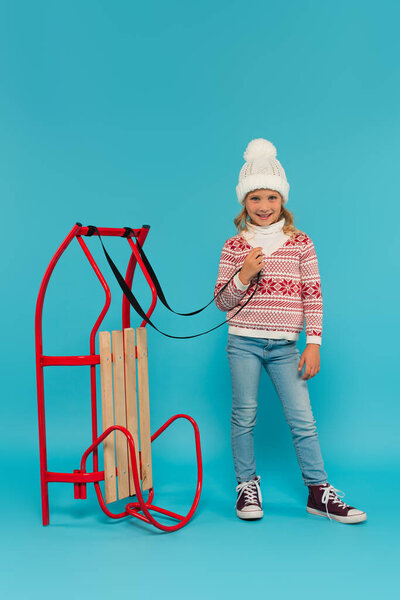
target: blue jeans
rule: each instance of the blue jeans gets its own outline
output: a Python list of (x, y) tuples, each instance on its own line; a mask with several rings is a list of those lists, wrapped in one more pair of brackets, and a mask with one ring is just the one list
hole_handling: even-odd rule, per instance
[(327, 478), (322, 457), (315, 422), (310, 403), (307, 382), (302, 379), (302, 370), (298, 371), (300, 356), (295, 340), (247, 337), (228, 333), (228, 340), (226, 348), (231, 373), (232, 387), (231, 440), (235, 473), (238, 483), (252, 479), (256, 476), (253, 431), (256, 421), (258, 391), (262, 365), (271, 379), (282, 404), (286, 419), (290, 428), (299, 465), (305, 485), (327, 483)]

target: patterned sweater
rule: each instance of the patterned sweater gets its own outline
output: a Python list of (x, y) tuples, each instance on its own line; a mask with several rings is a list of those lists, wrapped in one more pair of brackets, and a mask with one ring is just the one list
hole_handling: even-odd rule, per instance
[[(248, 299), (256, 287), (257, 276), (253, 277), (247, 286), (240, 281), (237, 273), (224, 290), (215, 299), (216, 306), (222, 311), (227, 311), (227, 320), (233, 317), (229, 322), (228, 332), (239, 335), (268, 338), (298, 340), (305, 318), (306, 343), (314, 343), (321, 344), (323, 304), (317, 256), (311, 238), (302, 232), (292, 237), (282, 232), (284, 219), (267, 227), (256, 226), (248, 227), (251, 233), (262, 233), (251, 242), (251, 236), (245, 231), (226, 240), (222, 249), (214, 296), (241, 266), (252, 247), (263, 247), (263, 251), (265, 264), (261, 271), (257, 290), (253, 297), (237, 316), (233, 316)], [(261, 235), (272, 230), (275, 237)]]

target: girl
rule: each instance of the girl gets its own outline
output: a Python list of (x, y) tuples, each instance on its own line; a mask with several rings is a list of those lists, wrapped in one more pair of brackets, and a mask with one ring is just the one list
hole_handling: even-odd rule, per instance
[[(214, 296), (229, 280), (227, 287), (215, 299), (217, 307), (226, 312), (229, 319), (227, 353), (231, 373), (233, 400), (231, 419), (231, 439), (234, 468), (237, 481), (236, 515), (243, 519), (257, 519), (263, 517), (260, 476), (256, 474), (253, 437), (253, 431), (256, 421), (258, 389), (262, 366), (268, 373), (279, 397), (290, 429), (303, 480), (309, 491), (307, 506), (307, 512), (345, 523), (356, 523), (366, 520), (366, 513), (340, 501), (344, 493), (329, 484), (322, 457), (306, 381), (319, 372), (322, 325), (322, 298), (318, 264), (313, 242), (307, 234), (294, 227), (292, 213), (284, 206), (288, 200), (289, 184), (282, 166), (276, 157), (276, 148), (269, 140), (260, 138), (250, 141), (244, 154), (245, 163), (240, 172), (236, 193), (242, 209), (234, 221), (238, 233), (225, 241), (222, 250)], [(295, 344), (303, 327), (305, 317), (306, 347), (301, 356)], [(258, 282), (257, 292), (237, 316), (233, 317), (253, 292)], [(233, 273), (241, 267), (240, 271), (229, 281)]]

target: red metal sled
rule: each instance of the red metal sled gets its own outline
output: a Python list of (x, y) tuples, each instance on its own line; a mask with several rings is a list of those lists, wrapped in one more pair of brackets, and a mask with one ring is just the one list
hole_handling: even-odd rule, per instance
[[(193, 504), (185, 517), (152, 504), (154, 493), (152, 485), (149, 489), (148, 499), (144, 501), (140, 486), (142, 475), (141, 453), (136, 446), (132, 434), (127, 428), (120, 425), (113, 425), (98, 436), (97, 423), (96, 367), (100, 363), (100, 355), (95, 353), (95, 341), (96, 335), (111, 303), (111, 294), (107, 283), (82, 237), (88, 234), (89, 228), (77, 223), (72, 229), (60, 246), (50, 262), (43, 278), (37, 299), (35, 321), (36, 365), (41, 485), (42, 513), (43, 525), (49, 525), (49, 507), (48, 484), (52, 482), (73, 482), (75, 499), (86, 499), (86, 484), (93, 483), (99, 503), (105, 514), (112, 518), (117, 519), (131, 515), (164, 531), (174, 531), (186, 525), (195, 512), (200, 498), (202, 483), (202, 465), (199, 429), (194, 419), (186, 414), (177, 414), (166, 421), (151, 437), (151, 443), (178, 418), (187, 419), (193, 425), (195, 439), (197, 463), (197, 484)], [(90, 264), (95, 272), (106, 294), (105, 304), (91, 331), (90, 338), (90, 354), (73, 356), (51, 356), (43, 354), (42, 329), (42, 316), (44, 300), (49, 279), (59, 259), (74, 238), (76, 238)], [(72, 366), (90, 366), (92, 438), (92, 443), (83, 454), (80, 467), (71, 474), (47, 471), (47, 459), (44, 390), (43, 368), (51, 366)], [(107, 508), (99, 483), (105, 480), (105, 472), (98, 469), (98, 447), (109, 435), (115, 435), (125, 436), (128, 450), (137, 501), (128, 503), (122, 513), (114, 514)], [(148, 273), (132, 236), (136, 236), (142, 247), (150, 228), (145, 225), (138, 229), (131, 230), (128, 236), (125, 228), (97, 228), (101, 236), (126, 237), (132, 251), (126, 272), (125, 281), (131, 290), (135, 267), (138, 263), (152, 291), (152, 302), (147, 314), (148, 319), (154, 310), (157, 300), (156, 289)], [(123, 294), (122, 309), (122, 330), (130, 328), (130, 303)], [(176, 524), (169, 526), (158, 522), (149, 511), (156, 511), (177, 520)], [(93, 472), (86, 473), (86, 460), (91, 453), (93, 457)], [(144, 319), (140, 327), (147, 326)], [(118, 468), (114, 474), (118, 477)]]

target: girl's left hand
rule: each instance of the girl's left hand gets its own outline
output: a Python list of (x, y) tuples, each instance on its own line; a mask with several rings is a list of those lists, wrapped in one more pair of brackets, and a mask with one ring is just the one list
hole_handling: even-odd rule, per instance
[(299, 362), (298, 371), (300, 371), (305, 363), (305, 370), (302, 379), (306, 380), (314, 376), (319, 372), (320, 368), (320, 363), (319, 344), (308, 344), (302, 354)]

